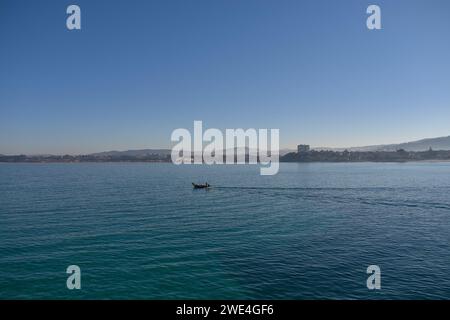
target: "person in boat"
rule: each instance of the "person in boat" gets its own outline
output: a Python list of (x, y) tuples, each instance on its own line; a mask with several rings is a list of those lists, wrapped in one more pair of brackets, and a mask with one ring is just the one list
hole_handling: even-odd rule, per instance
[(204, 184), (198, 184), (192, 183), (193, 187), (196, 188), (209, 188), (210, 186), (207, 182)]

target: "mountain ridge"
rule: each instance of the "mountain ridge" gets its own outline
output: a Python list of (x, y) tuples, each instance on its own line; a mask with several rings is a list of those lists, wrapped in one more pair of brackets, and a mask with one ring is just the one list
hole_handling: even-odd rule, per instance
[(430, 148), (434, 150), (450, 150), (450, 136), (445, 136), (441, 137), (433, 138), (428, 138), (407, 142), (395, 144), (385, 144), (364, 146), (356, 147), (340, 148), (336, 148), (316, 147), (312, 149), (317, 150), (322, 150), (345, 151), (343, 150), (352, 151), (361, 151), (365, 152), (372, 151), (396, 151), (402, 149), (406, 151), (414, 151), (416, 152), (429, 150)]
[(116, 150), (100, 152), (88, 154), (89, 156), (98, 157), (102, 157), (123, 156), (127, 156), (140, 157), (152, 155), (170, 155), (172, 150), (168, 149), (129, 149), (131, 150), (119, 151)]

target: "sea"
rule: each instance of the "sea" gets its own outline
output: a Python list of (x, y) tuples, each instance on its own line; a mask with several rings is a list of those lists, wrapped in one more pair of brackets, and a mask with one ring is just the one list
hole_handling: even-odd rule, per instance
[[(258, 165), (175, 165), (168, 163), (84, 163), (0, 164), (0, 299), (450, 299), (450, 163), (442, 162), (405, 163), (282, 163), (278, 175), (261, 177)], [(69, 290), (67, 286), (67, 268), (73, 265), (80, 267), (80, 289)], [(369, 289), (367, 268), (374, 265), (379, 267), (380, 289)], [(209, 189), (193, 190), (191, 182), (211, 184)]]

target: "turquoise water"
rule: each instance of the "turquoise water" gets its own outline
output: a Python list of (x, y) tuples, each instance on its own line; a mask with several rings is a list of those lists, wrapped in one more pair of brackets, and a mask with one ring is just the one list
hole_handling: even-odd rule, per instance
[[(0, 164), (0, 298), (43, 299), (53, 298), (70, 299), (116, 298), (121, 299), (178, 299), (182, 298), (233, 299), (450, 299), (450, 163), (362, 164), (283, 164), (277, 176), (260, 176), (258, 166), (175, 166), (171, 164), (87, 164)], [(381, 291), (369, 291), (366, 286), (366, 267), (373, 264), (379, 265), (382, 273)], [(66, 267), (73, 264), (81, 267), (81, 290), (67, 290), (66, 285)], [(192, 190), (190, 183), (206, 181), (216, 187), (209, 190)]]

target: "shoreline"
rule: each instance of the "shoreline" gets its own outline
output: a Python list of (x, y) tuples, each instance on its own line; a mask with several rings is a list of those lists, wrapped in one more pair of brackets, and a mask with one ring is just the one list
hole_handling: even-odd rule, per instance
[[(170, 161), (0, 161), (0, 164), (89, 164), (108, 164), (119, 163), (123, 164), (126, 163), (130, 164), (134, 163), (145, 164), (173, 164), (178, 166), (180, 164), (175, 164)], [(364, 163), (450, 163), (450, 159), (431, 159), (429, 160), (421, 160), (399, 161), (279, 161), (278, 163), (285, 164), (283, 163), (304, 164), (320, 163), (322, 164), (329, 163), (333, 164)], [(258, 165), (261, 163), (248, 164), (250, 163), (223, 163), (221, 164), (211, 164), (214, 165)], [(186, 165), (199, 165), (192, 163), (190, 164), (183, 164)], [(205, 163), (201, 164), (205, 166)]]

